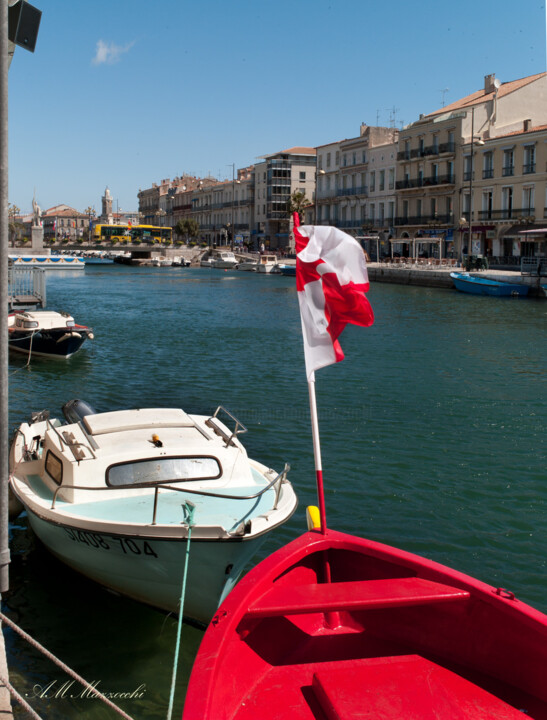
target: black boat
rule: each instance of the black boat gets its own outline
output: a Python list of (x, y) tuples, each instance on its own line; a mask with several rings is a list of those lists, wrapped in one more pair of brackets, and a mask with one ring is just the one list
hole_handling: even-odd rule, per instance
[(92, 329), (83, 325), (76, 324), (73, 317), (68, 313), (49, 311), (28, 311), (8, 314), (8, 342), (10, 350), (26, 354), (58, 358), (68, 358), (78, 351), (87, 338), (94, 339)]

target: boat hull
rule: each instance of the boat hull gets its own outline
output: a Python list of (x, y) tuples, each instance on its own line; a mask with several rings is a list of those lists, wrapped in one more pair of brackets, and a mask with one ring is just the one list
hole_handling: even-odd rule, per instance
[(81, 326), (74, 326), (73, 328), (41, 329), (37, 332), (27, 331), (18, 331), (14, 329), (9, 329), (8, 344), (11, 351), (38, 356), (66, 359), (75, 354), (82, 346), (90, 334), (89, 328)]
[(388, 546), (329, 530), (325, 533), (310, 531), (262, 561), (237, 585), (218, 610), (206, 632), (193, 667), (182, 719), (248, 720), (258, 717), (262, 720), (365, 717), (386, 720), (407, 720), (411, 718), (490, 719), (547, 718), (547, 617), (517, 600), (511, 593), (487, 585), (441, 565)]
[(484, 278), (475, 277), (467, 273), (451, 273), (451, 277), (457, 290), (465, 293), (477, 295), (485, 295), (497, 297), (506, 297), (527, 296), (529, 289), (527, 285), (515, 283), (510, 283)]
[[(174, 539), (137, 535), (123, 535), (52, 522), (40, 517), (26, 505), (30, 524), (35, 534), (51, 553), (69, 567), (101, 585), (133, 599), (167, 612), (179, 613), (187, 540), (184, 536)], [(221, 601), (234, 586), (249, 560), (266, 538), (259, 536), (248, 540), (219, 541), (191, 539), (183, 614), (186, 619), (202, 624), (208, 623)]]

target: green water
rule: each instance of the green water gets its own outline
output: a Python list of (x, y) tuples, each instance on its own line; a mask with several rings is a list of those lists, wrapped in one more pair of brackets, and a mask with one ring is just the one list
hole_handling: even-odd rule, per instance
[[(328, 524), (334, 528), (362, 535), (424, 555), (513, 592), (521, 599), (547, 611), (546, 514), (547, 376), (545, 371), (547, 303), (539, 300), (472, 297), (454, 291), (374, 284), (368, 294), (377, 319), (371, 329), (348, 327), (341, 338), (346, 361), (316, 373)], [(250, 432), (242, 438), (251, 456), (279, 470), (287, 460), (301, 504), (293, 520), (267, 542), (262, 556), (305, 529), (305, 505), (315, 503), (313, 455), (298, 309), (293, 278), (205, 269), (88, 267), (84, 273), (47, 275), (48, 309), (69, 310), (78, 322), (93, 326), (97, 338), (68, 362), (37, 360), (26, 369), (24, 358), (10, 357), (10, 427), (14, 428), (34, 411), (48, 408), (57, 416), (63, 403), (74, 397), (85, 399), (99, 411), (144, 406), (182, 407), (189, 412), (208, 413), (222, 403), (246, 424)], [(11, 590), (1, 601), (5, 612), (81, 675), (107, 692), (139, 695), (118, 702), (134, 718), (164, 718), (167, 712), (176, 629), (176, 620), (100, 589), (59, 564), (33, 539), (22, 516), (11, 526)], [(74, 686), (62, 693), (67, 675), (5, 630), (11, 681), (43, 718), (113, 718), (117, 715), (90, 698), (68, 697), (81, 691)], [(174, 717), (180, 717), (187, 680), (202, 632), (185, 625)]]

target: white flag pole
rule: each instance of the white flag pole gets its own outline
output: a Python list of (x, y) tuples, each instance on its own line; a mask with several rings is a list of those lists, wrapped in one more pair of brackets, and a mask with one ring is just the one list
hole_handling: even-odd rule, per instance
[(327, 527), (326, 522), (326, 513), (324, 492), (322, 466), (319, 433), (318, 419), (315, 390), (315, 372), (308, 381), (312, 434), (316, 475), (317, 494), (320, 516), (321, 530), (322, 534), (326, 534)]

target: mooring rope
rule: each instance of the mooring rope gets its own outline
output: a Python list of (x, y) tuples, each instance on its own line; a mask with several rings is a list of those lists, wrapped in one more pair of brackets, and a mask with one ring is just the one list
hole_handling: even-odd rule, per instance
[(176, 643), (171, 686), (167, 720), (171, 720), (173, 708), (179, 655), (181, 635), (182, 631), (184, 604), (190, 548), (191, 534), (194, 518), (195, 506), (191, 501), (187, 501), (182, 506), (184, 517), (188, 527), (188, 534), (186, 546), (185, 558), (181, 591)]
[[(4, 614), (0, 611), (0, 620), (17, 633), (31, 645), (37, 649), (74, 679), (81, 684), (96, 697), (101, 700), (121, 716), (127, 720), (133, 720), (133, 718), (127, 714), (92, 685), (74, 671), (18, 626)], [(3, 682), (11, 693), (9, 683)], [(35, 715), (38, 719), (40, 717)]]
[(11, 695), (31, 717), (35, 720), (42, 720), (41, 718), (26, 701), (15, 689), (7, 679), (2, 675), (0, 675), (0, 681), (10, 693)]
[(12, 376), (18, 372), (28, 367), (29, 367), (31, 361), (32, 351), (33, 338), (34, 336), (38, 331), (33, 330), (31, 334), (29, 350), (28, 357), (27, 361), (25, 365), (10, 373), (10, 376)]

